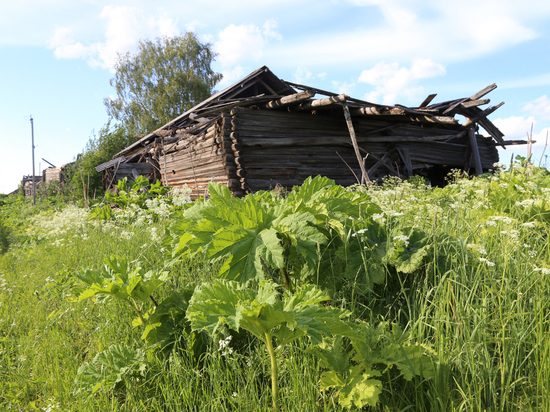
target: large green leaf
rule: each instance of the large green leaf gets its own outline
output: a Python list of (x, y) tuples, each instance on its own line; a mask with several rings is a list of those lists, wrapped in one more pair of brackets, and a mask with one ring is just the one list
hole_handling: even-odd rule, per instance
[(212, 283), (205, 283), (201, 287), (196, 289), (190, 301), (186, 316), (189, 320), (193, 330), (205, 330), (213, 335), (221, 325), (226, 324), (231, 328), (238, 331), (240, 326), (240, 316), (238, 308), (241, 302), (248, 302), (254, 299), (254, 292), (246, 288), (238, 282), (225, 280), (218, 280)]
[[(393, 241), (388, 254), (388, 262), (394, 266), (398, 272), (411, 273), (420, 268), (429, 254), (431, 246), (425, 233), (415, 228), (398, 228), (392, 232)], [(408, 240), (404, 241), (400, 240), (402, 238)]]
[(284, 345), (301, 336), (308, 335), (315, 344), (321, 342), (323, 335), (329, 335), (335, 323), (340, 322), (342, 317), (349, 315), (346, 311), (318, 304), (328, 298), (313, 286), (309, 285), (293, 294), (288, 292), (280, 299), (276, 284), (269, 282), (263, 282), (258, 291), (254, 291), (246, 288), (236, 281), (219, 280), (209, 284), (205, 284), (193, 294), (187, 313), (193, 329), (198, 330), (204, 329), (213, 335), (222, 323), (235, 330), (244, 329), (264, 341), (266, 333), (275, 336), (278, 340), (280, 345)]
[(382, 390), (382, 381), (371, 378), (381, 376), (380, 372), (369, 369), (364, 369), (360, 366), (356, 366), (352, 370), (344, 386), (340, 388), (339, 397), (339, 401), (342, 406), (349, 408), (353, 406), (360, 408), (367, 405), (376, 406), (380, 394)]
[(132, 377), (142, 375), (146, 369), (145, 354), (140, 348), (135, 350), (119, 344), (111, 345), (106, 351), (98, 353), (91, 362), (85, 362), (78, 370), (75, 380), (77, 388), (76, 393), (83, 392), (92, 395), (101, 389), (110, 390), (114, 389), (118, 384), (124, 384), (126, 380)]
[(80, 281), (79, 289), (82, 290), (79, 296), (80, 301), (99, 295), (105, 295), (124, 300), (131, 298), (143, 302), (148, 302), (150, 295), (165, 282), (156, 275), (153, 271), (146, 272), (138, 266), (133, 269), (127, 259), (116, 257), (110, 257), (106, 262), (102, 269), (97, 271), (93, 270), (87, 270), (83, 273), (77, 274), (77, 277)]

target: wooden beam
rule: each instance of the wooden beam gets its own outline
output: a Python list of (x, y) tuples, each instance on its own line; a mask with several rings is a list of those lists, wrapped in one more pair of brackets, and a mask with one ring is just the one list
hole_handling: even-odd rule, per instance
[(474, 127), (469, 128), (469, 140), (472, 153), (474, 160), (475, 167), (476, 173), (477, 175), (481, 175), (483, 172), (477, 140), (475, 132)]
[[(504, 146), (511, 145), (523, 145), (528, 144), (528, 141), (524, 140), (507, 140), (500, 144)], [(535, 143), (535, 141), (532, 142)]]
[(409, 151), (407, 148), (399, 147), (398, 146), (397, 150), (407, 170), (408, 177), (414, 176), (413, 175), (413, 169)]
[(301, 111), (313, 109), (325, 106), (334, 105), (332, 104), (345, 102), (348, 96), (344, 94), (339, 94), (341, 95), (333, 96), (323, 99), (318, 99), (303, 103), (289, 108), (289, 111)]
[(344, 112), (344, 114), (352, 142), (353, 146), (362, 174), (360, 184), (363, 184), (370, 180), (368, 175), (365, 169), (364, 162), (359, 150), (355, 133), (348, 106), (344, 102), (342, 105)]
[(463, 102), (461, 105), (461, 107), (466, 108), (474, 107), (487, 104), (490, 102), (490, 99), (482, 99), (478, 100), (474, 100)]
[(445, 115), (451, 112), (458, 107), (463, 103), (469, 100), (469, 98), (464, 98), (456, 101), (447, 108), (442, 114)]
[(278, 99), (272, 100), (266, 103), (265, 106), (266, 109), (272, 109), (281, 107), (297, 103), (301, 101), (306, 100), (315, 96), (315, 92), (311, 90), (306, 90), (306, 91), (282, 97)]
[(497, 84), (493, 84), (488, 86), (487, 87), (475, 94), (470, 97), (469, 100), (477, 100), (484, 96), (493, 90), (497, 88)]
[(468, 127), (474, 123), (479, 122), (479, 120), (484, 119), (490, 114), (497, 110), (500, 107), (505, 103), (501, 101), (501, 103), (495, 106), (490, 107), (486, 109), (481, 112), (476, 116), (475, 117), (470, 119), (463, 124), (464, 127)]
[(419, 107), (422, 108), (428, 106), (431, 102), (437, 95), (438, 94), (430, 94), (421, 104)]

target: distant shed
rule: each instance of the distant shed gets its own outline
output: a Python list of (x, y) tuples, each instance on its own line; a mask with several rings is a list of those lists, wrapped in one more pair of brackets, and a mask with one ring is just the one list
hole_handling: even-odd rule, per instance
[[(492, 85), (469, 97), (430, 105), (435, 95), (431, 95), (418, 107), (379, 105), (310, 87), (283, 81), (264, 66), (233, 85), (214, 95), (114, 156), (112, 160), (95, 168), (103, 172), (104, 186), (109, 190), (120, 178), (146, 175), (152, 180), (161, 179), (163, 184), (175, 187), (190, 186), (194, 198), (205, 194), (209, 181), (225, 183), (235, 196), (242, 196), (249, 192), (271, 189), (278, 185), (288, 188), (302, 183), (308, 176), (324, 175), (345, 186), (360, 182), (380, 180), (388, 174), (404, 178), (415, 175), (430, 177), (443, 174), (452, 168), (474, 171), (478, 174), (491, 169), (499, 159), (496, 145), (524, 144), (526, 141), (505, 141), (501, 132), (486, 117), (504, 103), (483, 110), (478, 107), (490, 102), (482, 97), (497, 87)], [(454, 117), (459, 113), (467, 120), (462, 124)], [(483, 128), (489, 136), (479, 135), (479, 127)]]

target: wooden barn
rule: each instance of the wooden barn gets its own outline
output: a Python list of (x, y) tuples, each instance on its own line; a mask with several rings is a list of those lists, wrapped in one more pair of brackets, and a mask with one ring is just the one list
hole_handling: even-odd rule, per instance
[[(112, 160), (97, 167), (103, 174), (105, 189), (111, 188), (121, 178), (143, 175), (173, 187), (190, 186), (194, 198), (204, 195), (209, 182), (220, 182), (227, 185), (235, 196), (242, 196), (249, 192), (272, 189), (278, 185), (287, 188), (300, 184), (309, 176), (324, 175), (345, 186), (360, 182), (376, 181), (389, 174), (404, 178), (418, 174), (436, 180), (455, 167), (479, 174), (492, 168), (499, 159), (497, 146), (526, 143), (522, 141), (505, 141), (502, 134), (486, 117), (504, 103), (484, 109), (479, 107), (490, 103), (484, 96), (497, 87), (492, 85), (469, 97), (433, 104), (434, 95), (430, 95), (417, 107), (379, 105), (310, 87), (283, 81), (264, 66), (224, 90), (217, 93), (117, 154)], [(465, 116), (461, 124), (455, 115)], [(481, 127), (489, 137), (479, 133)]]

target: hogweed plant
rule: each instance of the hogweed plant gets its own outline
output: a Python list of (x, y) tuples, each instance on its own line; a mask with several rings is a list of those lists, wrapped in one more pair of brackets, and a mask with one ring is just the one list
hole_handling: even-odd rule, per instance
[[(287, 290), (281, 293), (277, 284), (267, 281), (261, 282), (255, 290), (235, 281), (219, 280), (198, 287), (192, 297), (186, 314), (193, 330), (204, 330), (214, 336), (224, 324), (236, 332), (243, 328), (264, 343), (270, 358), (273, 406), (274, 411), (279, 411), (278, 363), (277, 354), (286, 345), (302, 337), (308, 337), (313, 351), (331, 371), (324, 373), (319, 384), (323, 390), (337, 389), (336, 396), (342, 406), (349, 408), (377, 404), (383, 383), (378, 379), (383, 373), (375, 367), (383, 363), (386, 370), (394, 366), (400, 369), (406, 379), (410, 380), (415, 374), (431, 379), (434, 369), (432, 361), (426, 348), (410, 342), (397, 325), (389, 334), (385, 323), (373, 328), (364, 323), (353, 323), (346, 320), (351, 312), (324, 304), (331, 299), (314, 285), (299, 287), (294, 293)], [(342, 347), (342, 338), (350, 339), (355, 351), (347, 353)], [(219, 347), (225, 350), (228, 340), (222, 340)]]

